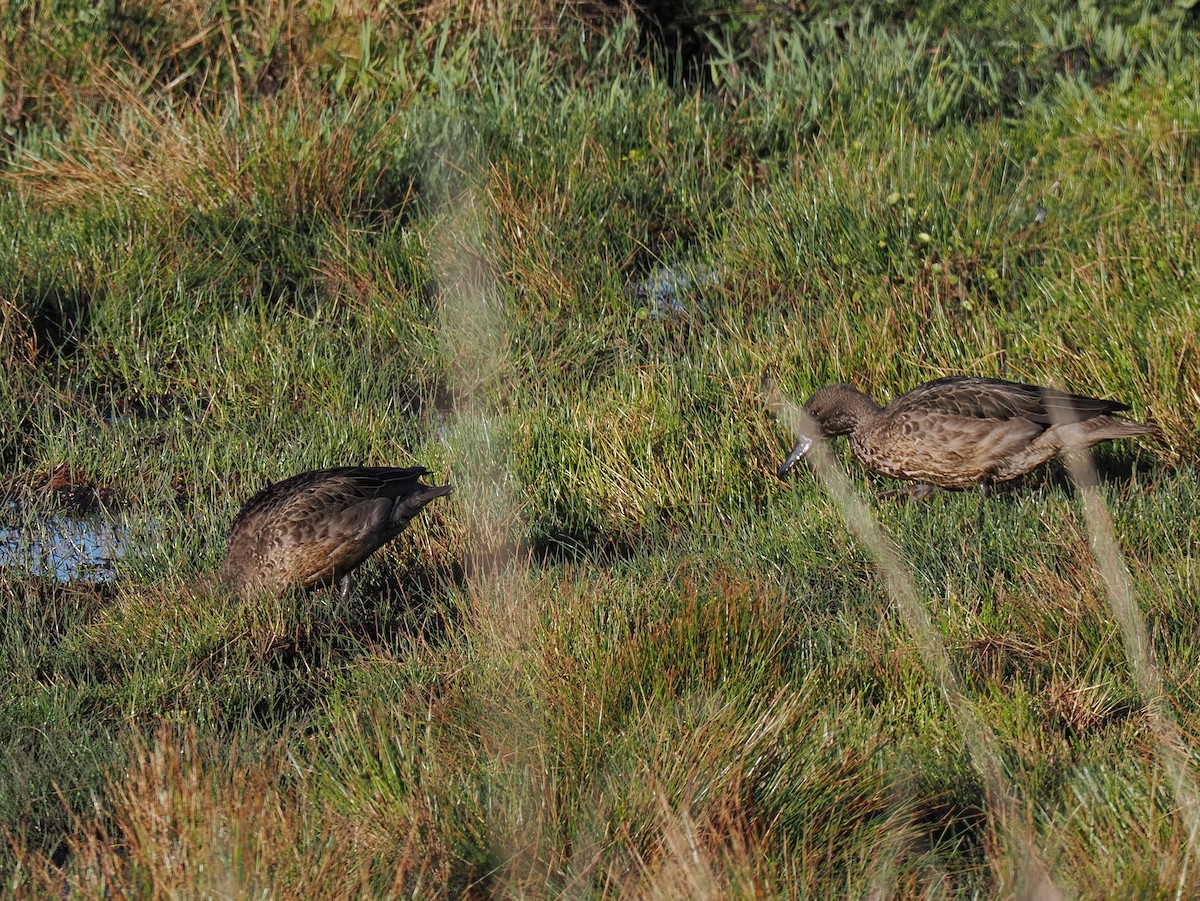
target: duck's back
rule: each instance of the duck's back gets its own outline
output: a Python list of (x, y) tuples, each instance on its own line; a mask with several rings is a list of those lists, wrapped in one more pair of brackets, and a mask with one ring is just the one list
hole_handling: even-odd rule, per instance
[(1083, 421), (1094, 417), (1129, 410), (1128, 404), (1069, 393), (1050, 388), (996, 379), (962, 376), (952, 376), (928, 382), (897, 398), (884, 409), (887, 416), (897, 416), (918, 414), (931, 417), (941, 415), (969, 420), (1007, 421), (1021, 419), (1045, 427)]

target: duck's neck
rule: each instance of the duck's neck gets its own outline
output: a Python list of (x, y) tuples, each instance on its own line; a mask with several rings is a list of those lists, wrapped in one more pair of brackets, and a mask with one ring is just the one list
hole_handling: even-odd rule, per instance
[(823, 417), (823, 427), (829, 436), (850, 434), (861, 426), (871, 423), (880, 415), (882, 408), (869, 396), (849, 385), (839, 385), (824, 389), (830, 396), (822, 400), (830, 402), (830, 412)]
[(854, 426), (872, 421), (879, 416), (883, 408), (870, 396), (853, 388), (851, 393), (847, 399), (846, 408), (847, 415), (852, 421)]

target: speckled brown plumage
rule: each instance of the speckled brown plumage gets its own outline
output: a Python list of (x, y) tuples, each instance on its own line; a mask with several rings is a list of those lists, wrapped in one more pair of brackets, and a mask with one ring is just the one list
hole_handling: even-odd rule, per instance
[(983, 487), (1017, 478), (1070, 449), (1082, 449), (1107, 440), (1158, 434), (1157, 428), (1112, 415), (1130, 408), (1123, 403), (1067, 393), (1052, 389), (994, 379), (957, 376), (935, 380), (915, 388), (884, 407), (849, 385), (833, 385), (818, 390), (803, 408), (820, 429), (818, 434), (802, 435), (778, 471), (781, 477), (819, 440), (848, 434), (854, 457), (867, 468), (883, 475), (947, 489)]
[(231, 526), (222, 579), (240, 593), (259, 591), (281, 593), (291, 587), (310, 588), (340, 581), (343, 598), (349, 594), (350, 573), (385, 543), (398, 536), (427, 503), (452, 491), (450, 486), (431, 486), (420, 483), (420, 477), (430, 472), (422, 467), (344, 467), (302, 473), (262, 489), (241, 508)]

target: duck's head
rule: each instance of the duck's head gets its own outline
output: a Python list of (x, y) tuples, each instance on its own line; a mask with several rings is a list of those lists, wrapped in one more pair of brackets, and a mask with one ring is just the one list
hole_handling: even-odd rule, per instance
[(871, 398), (849, 385), (839, 384), (823, 387), (813, 394), (803, 408), (801, 431), (794, 447), (779, 467), (778, 474), (781, 478), (820, 441), (836, 436), (850, 434), (865, 415), (871, 415), (880, 411), (878, 406)]

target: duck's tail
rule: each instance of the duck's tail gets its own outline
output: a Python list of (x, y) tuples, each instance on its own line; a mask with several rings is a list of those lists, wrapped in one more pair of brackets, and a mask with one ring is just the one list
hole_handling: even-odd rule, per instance
[(1156, 424), (1142, 423), (1113, 416), (1101, 415), (1077, 422), (1063, 423), (1047, 431), (1048, 438), (1051, 434), (1062, 451), (1082, 450), (1108, 440), (1143, 437), (1150, 437), (1159, 442), (1163, 440), (1163, 433)]

